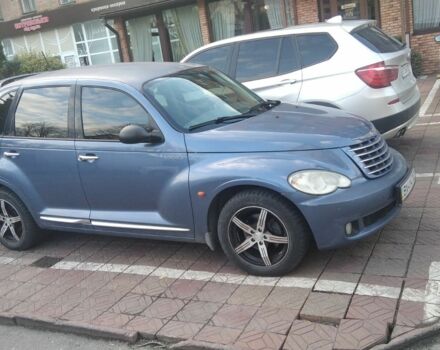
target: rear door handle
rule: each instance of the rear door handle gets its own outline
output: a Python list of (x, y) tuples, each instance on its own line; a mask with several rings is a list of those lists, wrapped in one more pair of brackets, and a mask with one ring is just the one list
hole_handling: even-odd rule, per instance
[(283, 79), (285, 80), (281, 80), (281, 84), (294, 84), (298, 81), (295, 79)]
[(85, 161), (89, 163), (92, 163), (99, 159), (99, 157), (93, 154), (87, 154), (85, 155), (80, 155), (78, 156), (78, 160), (83, 162)]
[(19, 154), (21, 153), (19, 153), (15, 151), (7, 151), (3, 153), (4, 156), (10, 158), (15, 158), (21, 155)]

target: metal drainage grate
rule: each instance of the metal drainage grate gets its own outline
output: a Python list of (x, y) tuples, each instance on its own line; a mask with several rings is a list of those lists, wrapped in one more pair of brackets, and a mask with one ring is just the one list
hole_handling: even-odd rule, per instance
[(49, 256), (45, 256), (41, 258), (32, 263), (31, 266), (35, 267), (44, 268), (49, 268), (61, 261), (64, 258), (52, 257)]

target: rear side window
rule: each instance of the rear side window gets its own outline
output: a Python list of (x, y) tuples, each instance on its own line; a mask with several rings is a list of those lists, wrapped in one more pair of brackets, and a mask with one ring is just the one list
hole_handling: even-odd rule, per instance
[(302, 63), (303, 68), (323, 62), (328, 60), (334, 55), (338, 48), (337, 44), (334, 40), (329, 34), (325, 33), (318, 33), (314, 34), (308, 34), (298, 35), (297, 38), (298, 45), (300, 52)]
[(11, 106), (14, 99), (16, 92), (12, 91), (0, 96), (0, 134), (3, 134), (6, 120)]
[(288, 37), (284, 37), (282, 43), (279, 62), (278, 75), (286, 74), (300, 69), (300, 64), (298, 60), (297, 48), (296, 47), (295, 39), (292, 35)]
[(240, 43), (236, 69), (236, 79), (241, 82), (267, 78), (277, 75), (278, 64), (277, 66), (281, 38), (270, 38), (268, 39), (254, 40)]
[(209, 49), (200, 53), (188, 60), (188, 62), (210, 66), (223, 72), (226, 74), (228, 73), (229, 64), (231, 55), (233, 49), (233, 45), (227, 45), (223, 46), (217, 47)]
[(82, 117), (84, 138), (89, 139), (119, 140), (119, 133), (125, 126), (133, 124), (141, 126), (151, 130), (155, 126), (151, 117), (141, 106), (137, 101), (125, 93), (110, 88), (90, 87), (82, 87)]
[(373, 51), (379, 53), (388, 53), (395, 52), (400, 50), (405, 46), (402, 43), (386, 34), (378, 28), (374, 26), (367, 26), (354, 31), (352, 34), (354, 37), (366, 46)]
[(20, 99), (15, 115), (15, 135), (25, 137), (50, 138), (66, 138), (68, 135), (68, 110), (70, 94), (70, 87), (45, 87), (43, 88), (34, 88), (24, 90)]

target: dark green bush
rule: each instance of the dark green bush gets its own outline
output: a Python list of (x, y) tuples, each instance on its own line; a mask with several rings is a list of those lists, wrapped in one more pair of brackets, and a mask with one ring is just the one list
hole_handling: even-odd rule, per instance
[(411, 62), (412, 70), (415, 76), (415, 77), (419, 77), (422, 73), (422, 60), (423, 62), (422, 56), (419, 52), (413, 51), (411, 53)]
[(16, 75), (39, 72), (61, 69), (65, 67), (58, 56), (46, 56), (41, 53), (36, 53), (26, 53), (17, 55), (14, 59), (9, 61), (6, 58), (3, 62), (0, 55), (0, 79)]

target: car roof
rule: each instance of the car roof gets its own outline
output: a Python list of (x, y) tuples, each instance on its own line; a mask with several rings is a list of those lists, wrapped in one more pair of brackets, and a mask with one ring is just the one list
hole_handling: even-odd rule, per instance
[(293, 34), (301, 34), (321, 32), (329, 32), (336, 29), (341, 29), (350, 32), (359, 27), (366, 25), (371, 25), (377, 22), (373, 20), (346, 20), (336, 23), (330, 23), (326, 22), (309, 24), (297, 25), (292, 26), (280, 29), (274, 29), (248, 34), (236, 36), (211, 43), (201, 47), (195, 50), (183, 58), (181, 62), (184, 62), (191, 57), (200, 52), (208, 48), (248, 40), (266, 38), (277, 36)]
[(7, 85), (7, 86), (22, 85), (36, 85), (47, 84), (65, 81), (78, 80), (88, 80), (121, 82), (139, 89), (147, 81), (197, 67), (201, 67), (201, 65), (183, 63), (165, 62), (145, 62), (143, 63), (121, 63), (81, 67), (57, 70), (53, 71), (45, 72), (22, 78)]

